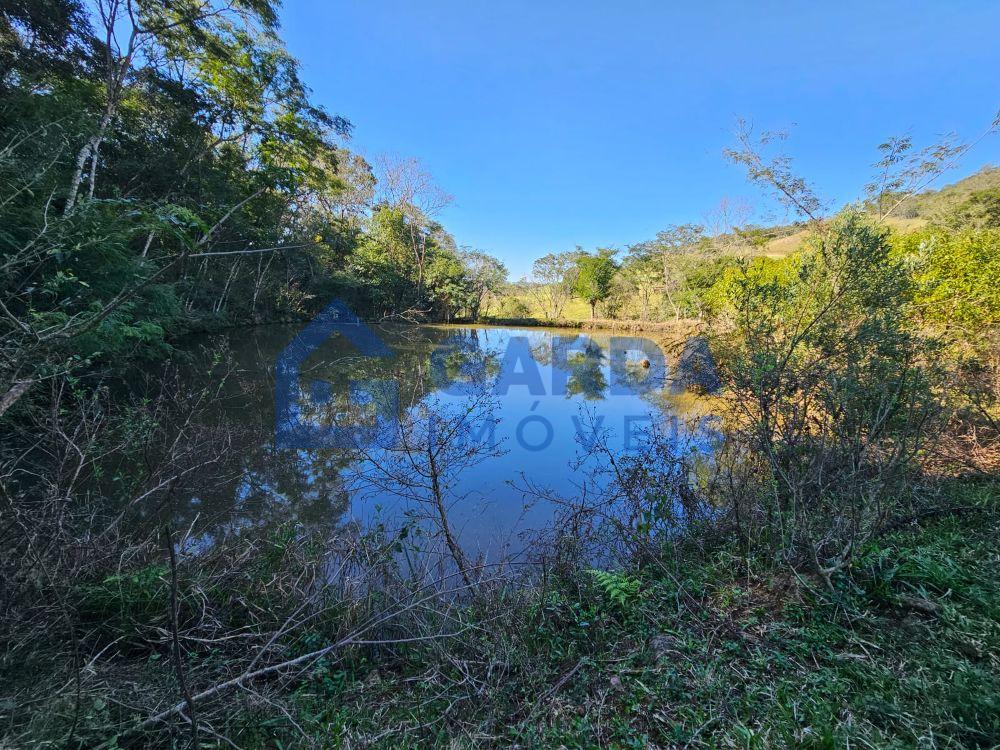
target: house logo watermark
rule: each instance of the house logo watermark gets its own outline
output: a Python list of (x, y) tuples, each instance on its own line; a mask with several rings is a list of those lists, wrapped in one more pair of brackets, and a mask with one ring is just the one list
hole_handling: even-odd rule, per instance
[(339, 300), (335, 300), (311, 321), (280, 354), (275, 366), (275, 447), (302, 449), (334, 448), (347, 449), (378, 440), (394, 433), (398, 424), (399, 402), (398, 383), (385, 380), (351, 380), (348, 385), (350, 403), (357, 406), (374, 406), (375, 415), (374, 424), (356, 425), (337, 424), (336, 420), (317, 418), (308, 411), (331, 406), (333, 390), (329, 381), (311, 380), (308, 385), (310, 398), (303, 399), (302, 365), (329, 337), (339, 334), (349, 341), (362, 357), (388, 358), (393, 356), (392, 352), (376, 334)]
[[(512, 437), (524, 451), (544, 451), (551, 443), (559, 425), (536, 410), (543, 396), (580, 396), (603, 401), (616, 396), (640, 396), (665, 387), (667, 367), (661, 348), (647, 337), (611, 336), (610, 347), (598, 345), (586, 334), (553, 334), (547, 341), (542, 368), (529, 337), (515, 335), (506, 340), (504, 350), (485, 356), (477, 342), (457, 333), (437, 345), (430, 354), (430, 377), (435, 393), (459, 399), (486, 385), (499, 403), (512, 396), (530, 402), (519, 416), (506, 411)], [(283, 449), (348, 449), (373, 445), (391, 446), (398, 435), (401, 414), (399, 384), (395, 379), (351, 379), (345, 384), (310, 378), (306, 362), (330, 337), (341, 336), (361, 358), (393, 358), (393, 352), (377, 334), (338, 299), (316, 316), (281, 353), (275, 367), (275, 445)], [(627, 450), (637, 425), (652, 420), (648, 412), (624, 415), (624, 438)], [(494, 428), (470, 426), (469, 433), (479, 440), (494, 439)], [(574, 416), (568, 425), (585, 444), (589, 439), (580, 420)]]

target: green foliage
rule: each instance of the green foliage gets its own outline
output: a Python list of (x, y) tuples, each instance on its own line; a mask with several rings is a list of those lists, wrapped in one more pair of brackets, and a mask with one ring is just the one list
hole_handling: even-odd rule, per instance
[[(1000, 578), (994, 561), (1000, 496), (995, 485), (957, 485), (954, 502), (980, 508), (976, 515), (941, 518), (922, 528), (898, 532), (861, 551), (853, 578), (840, 578), (835, 594), (819, 595), (740, 551), (736, 542), (685, 548), (679, 558), (657, 552), (643, 572), (632, 575), (593, 570), (579, 588), (568, 579), (550, 578), (540, 588), (502, 595), (486, 606), (450, 615), (470, 623), (491, 623), (466, 640), (449, 642), (447, 653), (414, 645), (396, 650), (392, 666), (318, 665), (313, 679), (296, 692), (296, 720), (309, 736), (334, 738), (339, 744), (374, 735), (373, 747), (451, 747), (474, 741), (485, 747), (669, 747), (685, 744), (725, 747), (917, 747), (931, 736), (940, 748), (992, 747), (1000, 736), (997, 699), (1000, 689), (994, 663), (1000, 644)], [(241, 746), (262, 746), (278, 732), (299, 737), (278, 711), (248, 717)], [(438, 729), (440, 719), (459, 698), (466, 706), (463, 721)], [(936, 615), (909, 608), (907, 597), (919, 597), (939, 607)], [(879, 575), (886, 597), (869, 590), (873, 575)], [(480, 689), (470, 696), (465, 682), (474, 677)], [(413, 679), (430, 672), (437, 680)], [(603, 601), (593, 601), (594, 585)]]
[(362, 316), (449, 319), (464, 312), (474, 317), (506, 277), (504, 267), (483, 253), (461, 255), (449, 234), (408, 200), (375, 206), (373, 169), (339, 143), (351, 125), (312, 103), (296, 62), (276, 36), (276, 11), (270, 0), (226, 4), (179, 2), (112, 3), (99, 15), (74, 0), (16, 3), (0, 13), (0, 81), (5, 105), (0, 113), (0, 290), (6, 307), (0, 321), (0, 396), (16, 386), (95, 365), (125, 367), (135, 358), (159, 357), (170, 351), (169, 339), (193, 328), (309, 315), (340, 295)]
[(909, 210), (910, 215), (928, 220), (937, 225), (945, 226), (951, 229), (993, 227), (990, 221), (995, 220), (996, 197), (1000, 187), (1000, 167), (988, 165), (974, 174), (938, 190), (929, 190), (907, 200), (903, 207)]
[(723, 283), (730, 333), (719, 339), (724, 377), (739, 406), (732, 437), (740, 464), (753, 464), (756, 476), (764, 476), (750, 522), (763, 524), (762, 535), (772, 535), (780, 555), (826, 576), (848, 564), (856, 547), (877, 532), (886, 516), (904, 507), (912, 454), (938, 409), (930, 345), (914, 327), (910, 315), (914, 286), (908, 268), (891, 250), (887, 232), (855, 213), (847, 213), (800, 255), (775, 264), (760, 259), (732, 272)]
[[(218, 697), (228, 704), (202, 722), (239, 746), (334, 745), (642, 747), (649, 746), (994, 746), (1000, 739), (996, 486), (957, 492), (969, 515), (942, 518), (926, 529), (879, 536), (889, 513), (906, 508), (915, 485), (907, 482), (941, 383), (922, 328), (948, 331), (980, 347), (1000, 315), (997, 194), (984, 175), (972, 189), (951, 192), (931, 229), (893, 240), (851, 211), (801, 252), (782, 260), (717, 258), (700, 225), (674, 226), (632, 249), (620, 270), (610, 250), (547, 255), (534, 267), (545, 316), (561, 316), (569, 293), (615, 314), (635, 295), (641, 316), (667, 315), (717, 315), (726, 333), (720, 352), (739, 417), (727, 468), (746, 502), (729, 508), (738, 539), (672, 537), (662, 549), (650, 544), (625, 571), (592, 570), (565, 560), (523, 588), (485, 585), (433, 609), (424, 588), (387, 567), (345, 590), (312, 585), (329, 574), (329, 534), (312, 543), (291, 523), (262, 538), (249, 526), (185, 561), (179, 590), (183, 665), (197, 689), (229, 680), (240, 667), (306, 654), (364, 625), (361, 642), (319, 659), (293, 688), (293, 671), (259, 686), (266, 702), (234, 690)], [(46, 396), (64, 387), (84, 401), (77, 372), (95, 364), (120, 367), (168, 352), (170, 339), (191, 326), (308, 314), (337, 294), (367, 317), (478, 317), (504, 284), (507, 269), (484, 253), (463, 251), (411, 194), (375, 202), (372, 169), (340, 143), (350, 125), (313, 104), (296, 64), (276, 35), (277, 7), (267, 0), (205, 5), (195, 0), (137, 2), (138, 19), (117, 15), (107, 28), (77, 0), (16, 1), (0, 9), (0, 297), (0, 396), (17, 383), (42, 384), (28, 413), (4, 417), (4, 448), (19, 479), (3, 488), (15, 507), (11, 548), (42, 555), (83, 579), (41, 584), (49, 570), (14, 566), (9, 622), (43, 634), (22, 611), (59, 623), (38, 645), (4, 632), (10, 653), (57, 662), (49, 675), (9, 657), (1, 666), (3, 683), (47, 681), (37, 700), (3, 699), (5, 736), (17, 744), (100, 746), (137, 719), (129, 692), (145, 707), (179, 701), (177, 685), (160, 660), (170, 634), (170, 576), (159, 551), (92, 552), (116, 534), (47, 540), (43, 530), (76, 522), (74, 502), (138, 481), (114, 470), (77, 480), (77, 467), (93, 462), (89, 432), (111, 410), (95, 395), (75, 432), (62, 430), (67, 401)], [(745, 150), (735, 155), (757, 180), (780, 183), (797, 211), (821, 207), (783, 158), (764, 163)], [(147, 414), (123, 425), (117, 460), (145, 463), (158, 420)], [(586, 351), (571, 358), (568, 391), (594, 397), (606, 388), (599, 358)], [(773, 565), (773, 554), (826, 580), (822, 596)], [(669, 496), (658, 483), (634, 529), (648, 533)], [(402, 536), (391, 546), (378, 539), (359, 560), (402, 549)], [(750, 227), (736, 235), (759, 250), (770, 234)], [(21, 456), (44, 453), (51, 478)], [(529, 309), (516, 299), (500, 309), (516, 316)], [(135, 746), (173, 737), (138, 734)], [(22, 610), (21, 592), (43, 601)], [(888, 184), (891, 201), (906, 185)]]
[(559, 253), (551, 253), (535, 260), (533, 264), (531, 280), (521, 285), (521, 289), (540, 309), (540, 317), (549, 320), (557, 320), (563, 317), (566, 306), (573, 291), (573, 286), (578, 270), (577, 262), (584, 252), (578, 246), (575, 250)]
[(931, 228), (895, 238), (894, 250), (911, 270), (915, 286), (914, 297), (915, 311), (921, 321), (949, 329), (965, 340), (980, 338), (983, 332), (1000, 326), (1000, 229), (966, 229), (954, 232), (938, 228)]
[(478, 319), (491, 299), (498, 298), (502, 295), (506, 285), (508, 273), (507, 269), (500, 261), (482, 252), (467, 250), (461, 253), (461, 258), (466, 268), (468, 295), (468, 305), (472, 319)]
[(98, 629), (108, 642), (118, 635), (127, 635), (131, 638), (137, 638), (144, 629), (167, 622), (169, 596), (168, 569), (160, 565), (152, 564), (139, 569), (133, 572), (109, 576), (97, 583), (80, 586), (77, 592), (77, 609), (82, 620), (87, 626)]
[(449, 251), (441, 251), (434, 255), (427, 268), (426, 281), (431, 291), (432, 299), (443, 313), (446, 320), (450, 320), (458, 310), (475, 306), (472, 288), (466, 267), (458, 256)]
[(734, 231), (737, 236), (755, 250), (760, 251), (766, 247), (769, 241), (776, 236), (775, 231), (760, 227), (748, 225), (744, 227), (738, 227)]
[(594, 569), (586, 571), (592, 576), (607, 599), (622, 612), (627, 612), (639, 595), (641, 582), (625, 573), (620, 571), (606, 571)]
[(610, 297), (612, 290), (612, 283), (618, 268), (613, 258), (614, 252), (610, 250), (599, 250), (594, 254), (584, 254), (576, 259), (576, 273), (572, 286), (573, 293), (587, 302), (591, 306), (592, 318), (596, 315), (596, 305), (604, 301)]
[(749, 259), (735, 259), (725, 264), (710, 286), (702, 294), (703, 305), (711, 315), (728, 314), (732, 312), (732, 301), (738, 298), (740, 285), (749, 283), (761, 289), (769, 289), (776, 294), (783, 288), (787, 288), (798, 274), (802, 256), (793, 254), (780, 259), (775, 259), (762, 256)]
[(685, 272), (679, 292), (676, 296), (677, 302), (687, 316), (702, 318), (709, 317), (718, 312), (721, 306), (721, 298), (724, 293), (715, 288), (725, 279), (732, 278), (730, 271), (738, 267), (742, 261), (734, 256), (721, 256), (708, 259), (692, 260)]
[(935, 223), (956, 230), (965, 228), (984, 229), (1000, 229), (1000, 186), (993, 188), (975, 191), (963, 202), (950, 211), (939, 215), (935, 217)]
[[(663, 284), (663, 267), (658, 258), (651, 255), (630, 253), (623, 262), (616, 279), (618, 295), (617, 308), (624, 309), (643, 320), (650, 320), (655, 305), (655, 301)], [(630, 303), (637, 299), (638, 305), (630, 305)]]

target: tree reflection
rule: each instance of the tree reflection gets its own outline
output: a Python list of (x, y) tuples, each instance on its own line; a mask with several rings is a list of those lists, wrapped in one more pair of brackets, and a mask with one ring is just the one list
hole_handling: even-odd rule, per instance
[(568, 366), (569, 376), (566, 387), (567, 398), (580, 394), (587, 400), (603, 400), (608, 385), (604, 372), (604, 364), (606, 357), (603, 349), (592, 340), (586, 337), (582, 351), (574, 351), (568, 354), (565, 360)]
[[(363, 358), (345, 341), (333, 336), (303, 362), (301, 367), (302, 417), (323, 425), (370, 424), (380, 409), (351, 398), (350, 384), (358, 381), (389, 382), (399, 394), (395, 405), (401, 425), (412, 424), (414, 414), (436, 398), (458, 399), (452, 409), (469, 399), (477, 384), (496, 381), (506, 349), (513, 338), (525, 339), (548, 396), (596, 402), (626, 393), (658, 406), (663, 367), (642, 365), (648, 339), (613, 338), (565, 332), (394, 326), (377, 326), (376, 333), (392, 351), (392, 357)], [(486, 466), (473, 467), (472, 454), (457, 457), (441, 452), (442, 465), (462, 468), (462, 478), (436, 466), (425, 469), (431, 457), (415, 450), (404, 452), (405, 462), (393, 461), (391, 453), (359, 457), (356, 451), (341, 449), (277, 450), (273, 442), (274, 361), (296, 332), (288, 327), (273, 327), (254, 331), (253, 337), (227, 336), (240, 377), (237, 384), (225, 384), (225, 400), (210, 417), (213, 422), (226, 430), (230, 441), (226, 470), (178, 491), (178, 525), (198, 524), (205, 533), (288, 523), (333, 529), (344, 526), (346, 517), (364, 506), (357, 497), (358, 471), (384, 474), (392, 467), (399, 482), (416, 482), (434, 474), (449, 475), (439, 497), (465, 492), (471, 486), (488, 486), (491, 496), (503, 496), (497, 488), (507, 477), (492, 476)], [(499, 416), (517, 421), (531, 406), (516, 392), (503, 404), (492, 404)], [(434, 483), (414, 505), (435, 510), (434, 521), (443, 524), (438, 501), (429, 505)], [(192, 367), (190, 377), (211, 380), (207, 368)], [(206, 357), (214, 356), (221, 345), (206, 337)], [(553, 466), (564, 456), (549, 456)]]

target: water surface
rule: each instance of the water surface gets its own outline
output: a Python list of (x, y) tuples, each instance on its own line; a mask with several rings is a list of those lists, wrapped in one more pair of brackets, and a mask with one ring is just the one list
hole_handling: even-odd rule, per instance
[(652, 339), (574, 330), (460, 326), (394, 326), (373, 327), (392, 355), (366, 358), (340, 335), (329, 338), (301, 364), (297, 386), (297, 417), (318, 424), (370, 424), (377, 405), (357, 405), (349, 384), (360, 381), (390, 384), (395, 398), (393, 409), (411, 440), (403, 447), (387, 438), (357, 447), (279, 447), (275, 440), (275, 363), (302, 327), (270, 326), (189, 341), (189, 347), (230, 348), (237, 370), (226, 386), (227, 397), (212, 417), (241, 434), (232, 471), (186, 495), (178, 512), (185, 522), (195, 523), (206, 539), (244, 527), (281, 521), (357, 530), (380, 526), (433, 534), (437, 515), (424, 475), (430, 418), (450, 426), (467, 410), (475, 413), (462, 425), (465, 448), (442, 453), (448, 464), (438, 469), (449, 524), (469, 555), (490, 557), (521, 551), (526, 537), (552, 523), (555, 510), (551, 497), (572, 499), (600, 488), (594, 473), (608, 452), (627, 454), (639, 449), (650, 427), (679, 428), (676, 451), (707, 451), (711, 433), (683, 430), (686, 414), (678, 409), (677, 391), (670, 386), (670, 370)]

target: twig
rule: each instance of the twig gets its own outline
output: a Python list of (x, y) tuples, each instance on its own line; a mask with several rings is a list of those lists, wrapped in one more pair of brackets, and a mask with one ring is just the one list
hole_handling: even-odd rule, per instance
[(191, 749), (195, 750), (199, 747), (198, 734), (198, 723), (196, 713), (195, 702), (188, 688), (183, 669), (182, 657), (178, 634), (178, 603), (177, 594), (178, 588), (176, 564), (176, 555), (172, 535), (169, 525), (164, 525), (163, 530), (164, 539), (169, 552), (170, 570), (170, 618), (172, 642), (172, 650), (176, 676), (185, 701), (182, 705), (186, 705), (188, 710), (188, 718), (191, 728)]

